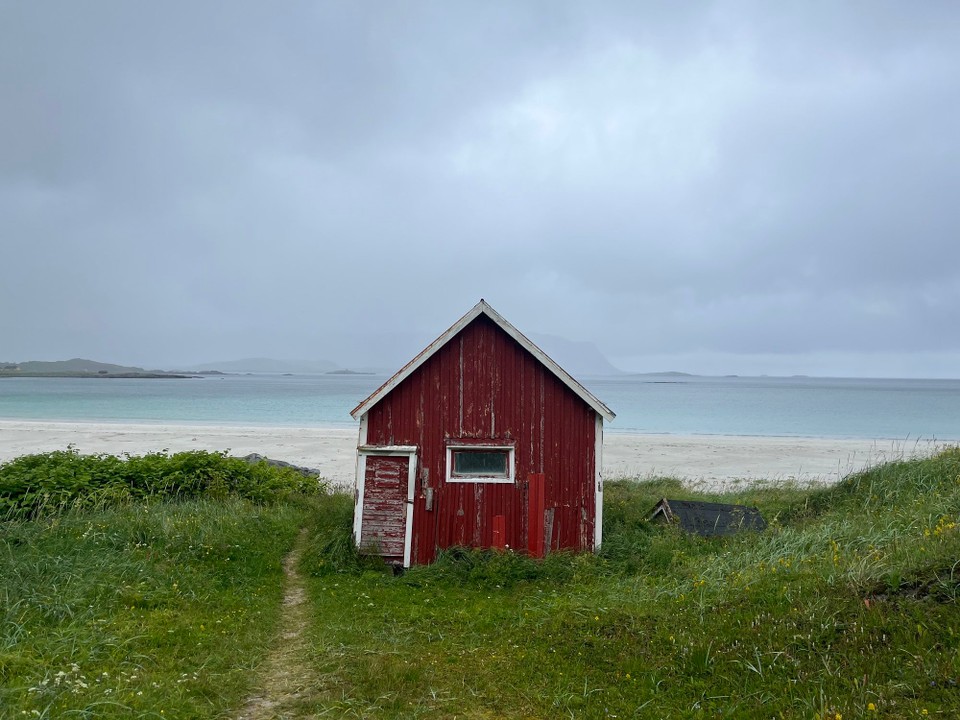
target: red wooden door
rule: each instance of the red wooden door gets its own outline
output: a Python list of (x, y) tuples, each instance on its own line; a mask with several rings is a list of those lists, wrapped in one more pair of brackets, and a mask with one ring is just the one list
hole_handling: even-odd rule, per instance
[(406, 525), (406, 504), (408, 488), (408, 473), (410, 458), (406, 456), (384, 456), (368, 455), (365, 460), (363, 506), (361, 522), (360, 547), (362, 551), (381, 555), (389, 562), (403, 562)]

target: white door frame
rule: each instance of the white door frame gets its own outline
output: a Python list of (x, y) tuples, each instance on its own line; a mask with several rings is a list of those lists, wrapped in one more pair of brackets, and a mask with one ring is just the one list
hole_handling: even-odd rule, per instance
[(408, 456), (408, 476), (405, 521), (403, 563), (405, 568), (410, 566), (411, 555), (416, 472), (417, 468), (417, 446), (387, 446), (361, 445), (358, 448), (357, 469), (357, 497), (354, 516), (354, 533), (356, 546), (360, 547), (364, 498), (366, 458), (370, 456)]

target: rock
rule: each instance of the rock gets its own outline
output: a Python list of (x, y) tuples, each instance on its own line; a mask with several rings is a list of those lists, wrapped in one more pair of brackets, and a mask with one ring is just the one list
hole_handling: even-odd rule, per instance
[(282, 460), (271, 459), (256, 453), (252, 453), (240, 458), (251, 464), (263, 462), (273, 467), (286, 468), (292, 469), (305, 477), (319, 477), (321, 472), (317, 469), (299, 466)]

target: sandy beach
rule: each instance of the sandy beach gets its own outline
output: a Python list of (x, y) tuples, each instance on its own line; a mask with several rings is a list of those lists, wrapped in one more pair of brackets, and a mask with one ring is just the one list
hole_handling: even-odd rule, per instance
[[(904, 441), (730, 436), (647, 435), (607, 432), (604, 439), (603, 471), (605, 478), (669, 476), (679, 477), (692, 484), (715, 487), (759, 481), (813, 483), (833, 483), (853, 471), (888, 460), (929, 454), (943, 444), (935, 441)], [(352, 428), (319, 428), (208, 426), (58, 422), (0, 421), (0, 463), (27, 454), (74, 448), (84, 454), (140, 455), (148, 452), (198, 450), (223, 451), (239, 456), (254, 453), (315, 469), (333, 484), (344, 488), (353, 484), (357, 430)]]

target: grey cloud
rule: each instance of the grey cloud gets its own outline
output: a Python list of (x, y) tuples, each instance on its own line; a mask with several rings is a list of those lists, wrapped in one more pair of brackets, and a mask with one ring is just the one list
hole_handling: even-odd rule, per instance
[(952, 4), (816, 3), (787, 8), (747, 2), (641, 6), (513, 3), (306, 4), (279, 6), (240, 2), (142, 5), (10, 3), (0, 14), (0, 206), (0, 305), (17, 310), (0, 314), (0, 359), (86, 355), (149, 364), (203, 361), (235, 355), (321, 356), (364, 365), (388, 335), (392, 347), (436, 334), (483, 295), (521, 328), (591, 342), (637, 368), (646, 357), (710, 357), (718, 353), (781, 366), (770, 357), (823, 368), (839, 354), (892, 368), (915, 352), (917, 374), (943, 370), (942, 353), (960, 355), (960, 340), (945, 328), (960, 326), (960, 210), (955, 202), (960, 164), (958, 13)]

